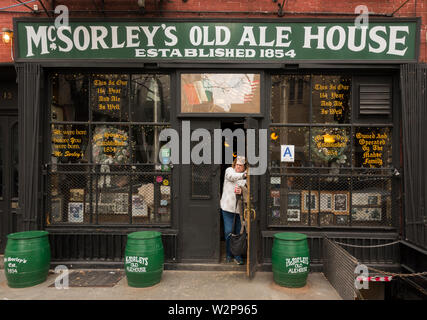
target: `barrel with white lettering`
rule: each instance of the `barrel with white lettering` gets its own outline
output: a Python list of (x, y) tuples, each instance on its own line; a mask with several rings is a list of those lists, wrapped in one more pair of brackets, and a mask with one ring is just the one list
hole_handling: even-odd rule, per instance
[(299, 233), (276, 233), (274, 236), (274, 240), (272, 250), (272, 262), (273, 278), (276, 283), (282, 286), (296, 288), (306, 286), (307, 277), (309, 272), (309, 252), (307, 240), (307, 236)]
[(125, 272), (127, 277), (128, 285), (132, 287), (147, 287), (152, 286), (160, 282), (163, 271), (164, 263), (164, 250), (160, 232), (150, 231), (131, 232), (127, 238), (127, 242), (125, 252)]
[(12, 288), (22, 288), (34, 286), (46, 281), (49, 271), (51, 255), (48, 237), (48, 232), (44, 231), (28, 231), (24, 232), (12, 233), (7, 236), (7, 242), (4, 257), (4, 268), (8, 286)]

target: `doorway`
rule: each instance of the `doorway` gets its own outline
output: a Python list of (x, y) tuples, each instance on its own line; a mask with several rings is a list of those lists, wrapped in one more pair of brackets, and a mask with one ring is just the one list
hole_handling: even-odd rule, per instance
[(18, 201), (18, 123), (17, 116), (13, 115), (0, 115), (0, 254), (4, 253), (6, 242), (6, 238), (9, 233), (16, 231), (16, 212)]
[[(226, 141), (226, 137), (223, 137), (222, 142), (222, 163), (220, 166), (220, 188), (219, 193), (221, 199), (223, 189), (225, 172), (226, 169), (232, 165), (230, 164), (226, 164), (225, 159), (226, 150), (229, 148), (232, 148), (233, 158), (234, 159), (238, 152), (237, 147), (237, 138), (233, 136), (233, 141)], [(224, 132), (225, 129), (229, 129), (233, 132), (237, 129), (241, 129), (245, 131), (244, 126), (244, 118), (234, 118), (232, 119), (225, 119), (221, 120), (221, 130)], [(221, 265), (226, 263), (226, 247), (224, 229), (224, 225), (222, 216), (219, 211), (220, 217), (220, 261)], [(245, 151), (246, 149), (246, 139), (245, 141)]]

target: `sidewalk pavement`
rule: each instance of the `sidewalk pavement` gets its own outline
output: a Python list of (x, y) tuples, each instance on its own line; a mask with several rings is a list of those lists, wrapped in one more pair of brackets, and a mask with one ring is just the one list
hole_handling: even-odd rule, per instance
[[(125, 275), (114, 287), (71, 287), (67, 289), (58, 289), (49, 286), (53, 284), (58, 275), (50, 271), (47, 281), (39, 285), (27, 288), (17, 289), (9, 288), (5, 277), (4, 268), (0, 272), (0, 300), (341, 300), (341, 298), (322, 273), (309, 273), (306, 286), (302, 288), (285, 288), (274, 283), (272, 272), (257, 272), (252, 281), (247, 278), (245, 272), (237, 271), (186, 271), (164, 270), (160, 284), (146, 288), (137, 288), (129, 287)], [(109, 271), (124, 271), (119, 269), (109, 269)], [(85, 271), (73, 269), (69, 271)]]

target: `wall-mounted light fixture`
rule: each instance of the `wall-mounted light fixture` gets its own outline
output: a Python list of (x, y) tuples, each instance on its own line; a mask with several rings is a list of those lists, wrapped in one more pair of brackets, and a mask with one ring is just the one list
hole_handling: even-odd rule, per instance
[(142, 13), (146, 12), (145, 11), (145, 0), (137, 0), (137, 4), (139, 8), (139, 11)]
[(139, 8), (145, 8), (145, 0), (138, 0), (137, 3)]
[(12, 42), (13, 34), (12, 30), (11, 30), (7, 28), (2, 28), (1, 36), (3, 44), (8, 44)]

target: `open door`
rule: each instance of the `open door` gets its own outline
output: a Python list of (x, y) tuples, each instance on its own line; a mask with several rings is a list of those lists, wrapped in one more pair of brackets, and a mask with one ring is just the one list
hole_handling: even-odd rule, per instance
[[(259, 175), (251, 175), (251, 170), (249, 165), (247, 180), (248, 192), (248, 205), (245, 211), (244, 216), (245, 221), (246, 221), (248, 237), (247, 260), (247, 268), (246, 273), (251, 280), (255, 275), (258, 263), (259, 247), (259, 238), (260, 240), (259, 231), (259, 215), (258, 211), (259, 207)], [(258, 120), (251, 118), (245, 118), (245, 129), (255, 129), (255, 138), (256, 143), (255, 150), (258, 150), (258, 143), (259, 139), (258, 134)], [(247, 147), (250, 142), (247, 141)]]
[[(179, 194), (181, 206), (180, 210), (181, 230), (181, 245), (182, 261), (192, 263), (218, 263), (220, 258), (220, 216), (219, 212), (220, 198), (219, 190), (220, 182), (220, 164), (192, 164), (181, 164), (180, 175), (180, 185)], [(220, 121), (215, 119), (207, 120), (191, 120), (189, 135), (195, 130), (202, 128), (208, 130), (212, 138), (214, 130), (220, 128)], [(199, 143), (198, 141), (191, 141), (191, 149), (195, 145)], [(214, 155), (213, 144), (211, 142), (211, 154)]]

